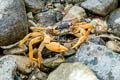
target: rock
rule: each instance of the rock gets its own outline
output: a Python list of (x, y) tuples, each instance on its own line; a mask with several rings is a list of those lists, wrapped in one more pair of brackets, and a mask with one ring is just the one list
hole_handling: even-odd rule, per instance
[(120, 71), (119, 73), (120, 69), (120, 54), (114, 52), (110, 50), (104, 46), (100, 45), (97, 45), (93, 43), (89, 42), (84, 42), (79, 48), (75, 56), (76, 60), (84, 64), (89, 67), (89, 68), (93, 70), (93, 71), (100, 80), (119, 80), (120, 78)]
[(45, 59), (44, 59), (42, 63), (45, 67), (51, 68), (55, 68), (61, 64), (61, 63), (65, 62), (65, 60), (63, 56), (59, 54), (54, 57)]
[(16, 60), (17, 65), (17, 69), (22, 73), (25, 74), (29, 74), (31, 71), (32, 73), (32, 71), (34, 68), (33, 61), (27, 57), (23, 56), (12, 55)]
[(118, 2), (118, 0), (86, 0), (85, 2), (81, 3), (81, 6), (86, 9), (94, 13), (102, 16), (106, 16), (108, 14), (116, 8), (117, 8)]
[(33, 14), (35, 14), (41, 12), (44, 5), (43, 1), (39, 0), (24, 0), (26, 8), (27, 8), (28, 12), (33, 12)]
[(3, 52), (3, 54), (12, 55), (19, 54), (23, 54), (28, 50), (27, 46), (23, 44), (24, 50), (19, 47), (19, 45), (13, 47), (8, 49), (5, 49)]
[(81, 20), (85, 19), (86, 15), (87, 17), (85, 10), (82, 8), (78, 6), (73, 6), (68, 12), (63, 19), (63, 21), (70, 19), (74, 17), (78, 17), (80, 21)]
[(98, 34), (107, 33), (108, 31), (108, 26), (105, 20), (99, 18), (95, 18), (90, 22), (93, 26), (93, 28), (92, 32)]
[(120, 43), (120, 42), (113, 41), (109, 41), (106, 43), (106, 47), (112, 50), (113, 51), (120, 53), (120, 45), (119, 47)]
[(47, 80), (98, 80), (92, 71), (86, 66), (80, 63), (76, 63), (78, 62), (74, 63), (62, 63), (57, 69), (50, 73)]
[(37, 67), (30, 75), (28, 79), (29, 80), (47, 80), (47, 74), (43, 72), (41, 72)]
[(0, 10), (0, 46), (6, 46), (14, 43), (18, 41), (24, 37), (27, 33), (28, 32), (27, 19), (25, 8), (24, 2), (21, 0), (0, 0), (0, 7), (1, 5)]
[(49, 10), (49, 11), (41, 13), (38, 13), (35, 17), (35, 18), (39, 23), (41, 27), (47, 27), (56, 23), (56, 11), (54, 10)]
[(14, 80), (16, 71), (16, 66), (17, 68), (16, 63), (15, 59), (11, 56), (5, 56), (1, 58), (0, 59), (0, 80)]
[(107, 19), (107, 23), (109, 26), (110, 29), (111, 27), (111, 31), (110, 32), (117, 36), (120, 36), (120, 14), (119, 16), (120, 12), (120, 8), (119, 8), (115, 10), (109, 15), (109, 17)]

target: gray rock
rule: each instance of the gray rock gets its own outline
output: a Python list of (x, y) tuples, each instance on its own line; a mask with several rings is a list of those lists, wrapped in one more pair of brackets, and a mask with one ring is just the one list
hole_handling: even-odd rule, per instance
[(0, 46), (6, 46), (14, 43), (18, 41), (24, 37), (27, 33), (28, 32), (27, 19), (25, 8), (24, 2), (21, 0), (0, 0), (0, 7), (1, 5), (0, 10)]
[(81, 4), (82, 7), (94, 13), (102, 16), (106, 16), (108, 14), (116, 8), (117, 8), (118, 2), (118, 0), (88, 0), (84, 2)]
[(47, 80), (98, 80), (94, 74), (89, 68), (84, 65), (80, 63), (62, 63), (56, 70), (50, 73)]
[(49, 10), (49, 11), (41, 13), (38, 13), (35, 17), (35, 18), (39, 23), (41, 27), (46, 27), (52, 25), (56, 23), (56, 11), (54, 10)]
[(120, 14), (119, 16), (120, 12), (120, 8), (119, 8), (115, 10), (109, 15), (109, 17), (107, 19), (107, 24), (110, 26), (108, 27), (112, 29), (110, 29), (111, 31), (110, 32), (118, 36), (120, 36)]
[(41, 12), (44, 5), (43, 1), (39, 0), (24, 0), (26, 8), (27, 8), (28, 12), (33, 12), (33, 14), (35, 14)]
[(30, 75), (28, 79), (29, 80), (47, 80), (47, 74), (43, 72), (41, 72), (37, 67)]
[(0, 80), (14, 80), (15, 75), (16, 71), (15, 73), (16, 70), (16, 66), (17, 68), (15, 59), (11, 56), (5, 56), (1, 58), (0, 59)]
[(87, 17), (85, 10), (82, 8), (78, 6), (73, 6), (68, 12), (64, 18), (63, 17), (63, 21), (66, 20), (70, 19), (74, 17), (78, 17), (79, 19), (80, 20), (85, 19), (86, 15)]
[(92, 69), (94, 73), (95, 73), (98, 78), (98, 79), (103, 80), (119, 80), (120, 78), (120, 54), (114, 52), (110, 50), (104, 46), (100, 45), (97, 45), (93, 43), (89, 42), (86, 42), (82, 44), (79, 48), (77, 52), (75, 57), (77, 58), (75, 59), (82, 63), (86, 65), (91, 69)]

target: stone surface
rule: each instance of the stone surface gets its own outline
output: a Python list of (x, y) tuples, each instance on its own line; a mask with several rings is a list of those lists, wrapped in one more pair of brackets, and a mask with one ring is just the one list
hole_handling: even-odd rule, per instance
[(46, 27), (52, 25), (56, 23), (56, 11), (54, 10), (49, 10), (49, 11), (41, 13), (38, 13), (35, 17), (36, 21), (37, 20), (41, 27)]
[(116, 8), (117, 8), (118, 2), (118, 0), (87, 0), (81, 4), (82, 7), (94, 13), (102, 16), (106, 16), (108, 14)]
[(37, 68), (35, 69), (34, 70), (30, 75), (28, 79), (29, 80), (47, 80), (47, 74), (43, 72), (42, 72)]
[(120, 78), (120, 54), (114, 52), (110, 50), (104, 46), (100, 45), (97, 45), (93, 43), (89, 42), (84, 42), (79, 48), (77, 52), (75, 57), (77, 61), (78, 61), (84, 64), (89, 67), (89, 68), (93, 70), (93, 71), (100, 80), (119, 80)]
[(17, 68), (15, 59), (11, 56), (5, 56), (1, 58), (0, 59), (0, 80), (14, 80), (15, 75), (16, 71), (15, 73), (16, 70), (16, 66)]
[(84, 65), (80, 63), (62, 63), (57, 69), (50, 73), (47, 80), (98, 80), (94, 74), (89, 68)]
[(14, 43), (18, 41), (24, 37), (28, 31), (27, 22), (27, 18), (25, 8), (24, 2), (21, 0), (0, 0), (0, 7), (1, 5), (0, 10), (0, 46), (6, 46)]
[(107, 19), (107, 23), (109, 26), (110, 29), (111, 27), (110, 32), (112, 33), (116, 35), (116, 36), (120, 36), (120, 14), (119, 16), (120, 12), (120, 8), (119, 8), (115, 10), (109, 15), (109, 17)]
[(77, 17), (81, 20), (85, 18), (87, 16), (85, 10), (82, 8), (78, 6), (73, 6), (68, 12), (63, 19), (63, 21), (66, 20), (70, 19), (74, 17)]
[(30, 59), (29, 58), (29, 57), (22, 56), (12, 55), (12, 57), (14, 57), (16, 59), (17, 69), (18, 70), (22, 73), (24, 74), (28, 74), (31, 73), (34, 68), (34, 65), (32, 60)]
[(44, 7), (44, 5), (43, 1), (39, 0), (24, 0), (26, 8), (27, 8), (28, 12), (33, 12), (33, 14), (35, 14), (41, 12), (43, 7)]

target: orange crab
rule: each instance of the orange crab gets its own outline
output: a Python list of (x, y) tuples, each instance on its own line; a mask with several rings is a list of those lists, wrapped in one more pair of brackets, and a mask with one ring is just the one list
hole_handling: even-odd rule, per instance
[[(77, 47), (87, 39), (87, 37), (90, 33), (92, 29), (92, 25), (85, 22), (78, 23), (78, 21), (79, 21), (77, 17), (75, 17), (69, 20), (63, 21), (65, 22), (60, 22), (52, 26), (46, 27), (48, 28), (36, 27), (30, 27), (31, 31), (32, 30), (37, 32), (30, 33), (24, 37), (24, 39), (20, 42), (19, 46), (20, 44), (20, 48), (24, 49), (23, 46), (22, 46), (29, 37), (36, 36), (36, 38), (34, 38), (30, 41), (29, 46), (29, 58), (33, 60), (33, 61), (37, 61), (38, 63), (38, 67), (40, 67), (40, 62), (41, 64), (42, 58), (41, 53), (44, 47), (45, 47), (50, 50), (56, 52), (64, 52), (68, 50), (68, 49), (59, 43), (55, 42), (52, 42), (53, 38), (53, 36), (58, 36), (67, 34), (71, 34), (79, 38), (78, 42), (71, 48), (75, 48)], [(37, 59), (33, 57), (33, 49), (32, 45), (36, 43), (39, 43), (37, 42), (41, 42), (41, 43), (38, 49), (38, 57)]]

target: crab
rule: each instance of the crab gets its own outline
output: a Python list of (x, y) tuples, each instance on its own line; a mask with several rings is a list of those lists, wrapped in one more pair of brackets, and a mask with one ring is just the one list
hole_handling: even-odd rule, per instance
[[(77, 47), (86, 40), (92, 29), (93, 28), (92, 25), (85, 22), (83, 22), (79, 23), (79, 19), (76, 17), (73, 18), (62, 22), (61, 22), (54, 24), (56, 25), (45, 27), (47, 28), (39, 27), (30, 27), (30, 29), (34, 31), (34, 32), (27, 34), (24, 38), (19, 44), (20, 48), (24, 49), (23, 46), (22, 46), (29, 37), (34, 37), (34, 36), (36, 37), (32, 39), (29, 43), (29, 58), (34, 61), (37, 61), (38, 63), (38, 67), (40, 68), (41, 61), (43, 60), (42, 57), (41, 53), (44, 47), (45, 47), (50, 50), (56, 52), (64, 52), (68, 50), (69, 49), (57, 42), (52, 41), (54, 38), (54, 36), (59, 36), (67, 34), (71, 34), (77, 37), (78, 37), (78, 42), (76, 42), (76, 44), (71, 48), (75, 48)], [(33, 55), (33, 49), (32, 45), (36, 43), (39, 43), (37, 42), (41, 42), (41, 43), (38, 49), (38, 58), (34, 58)]]

